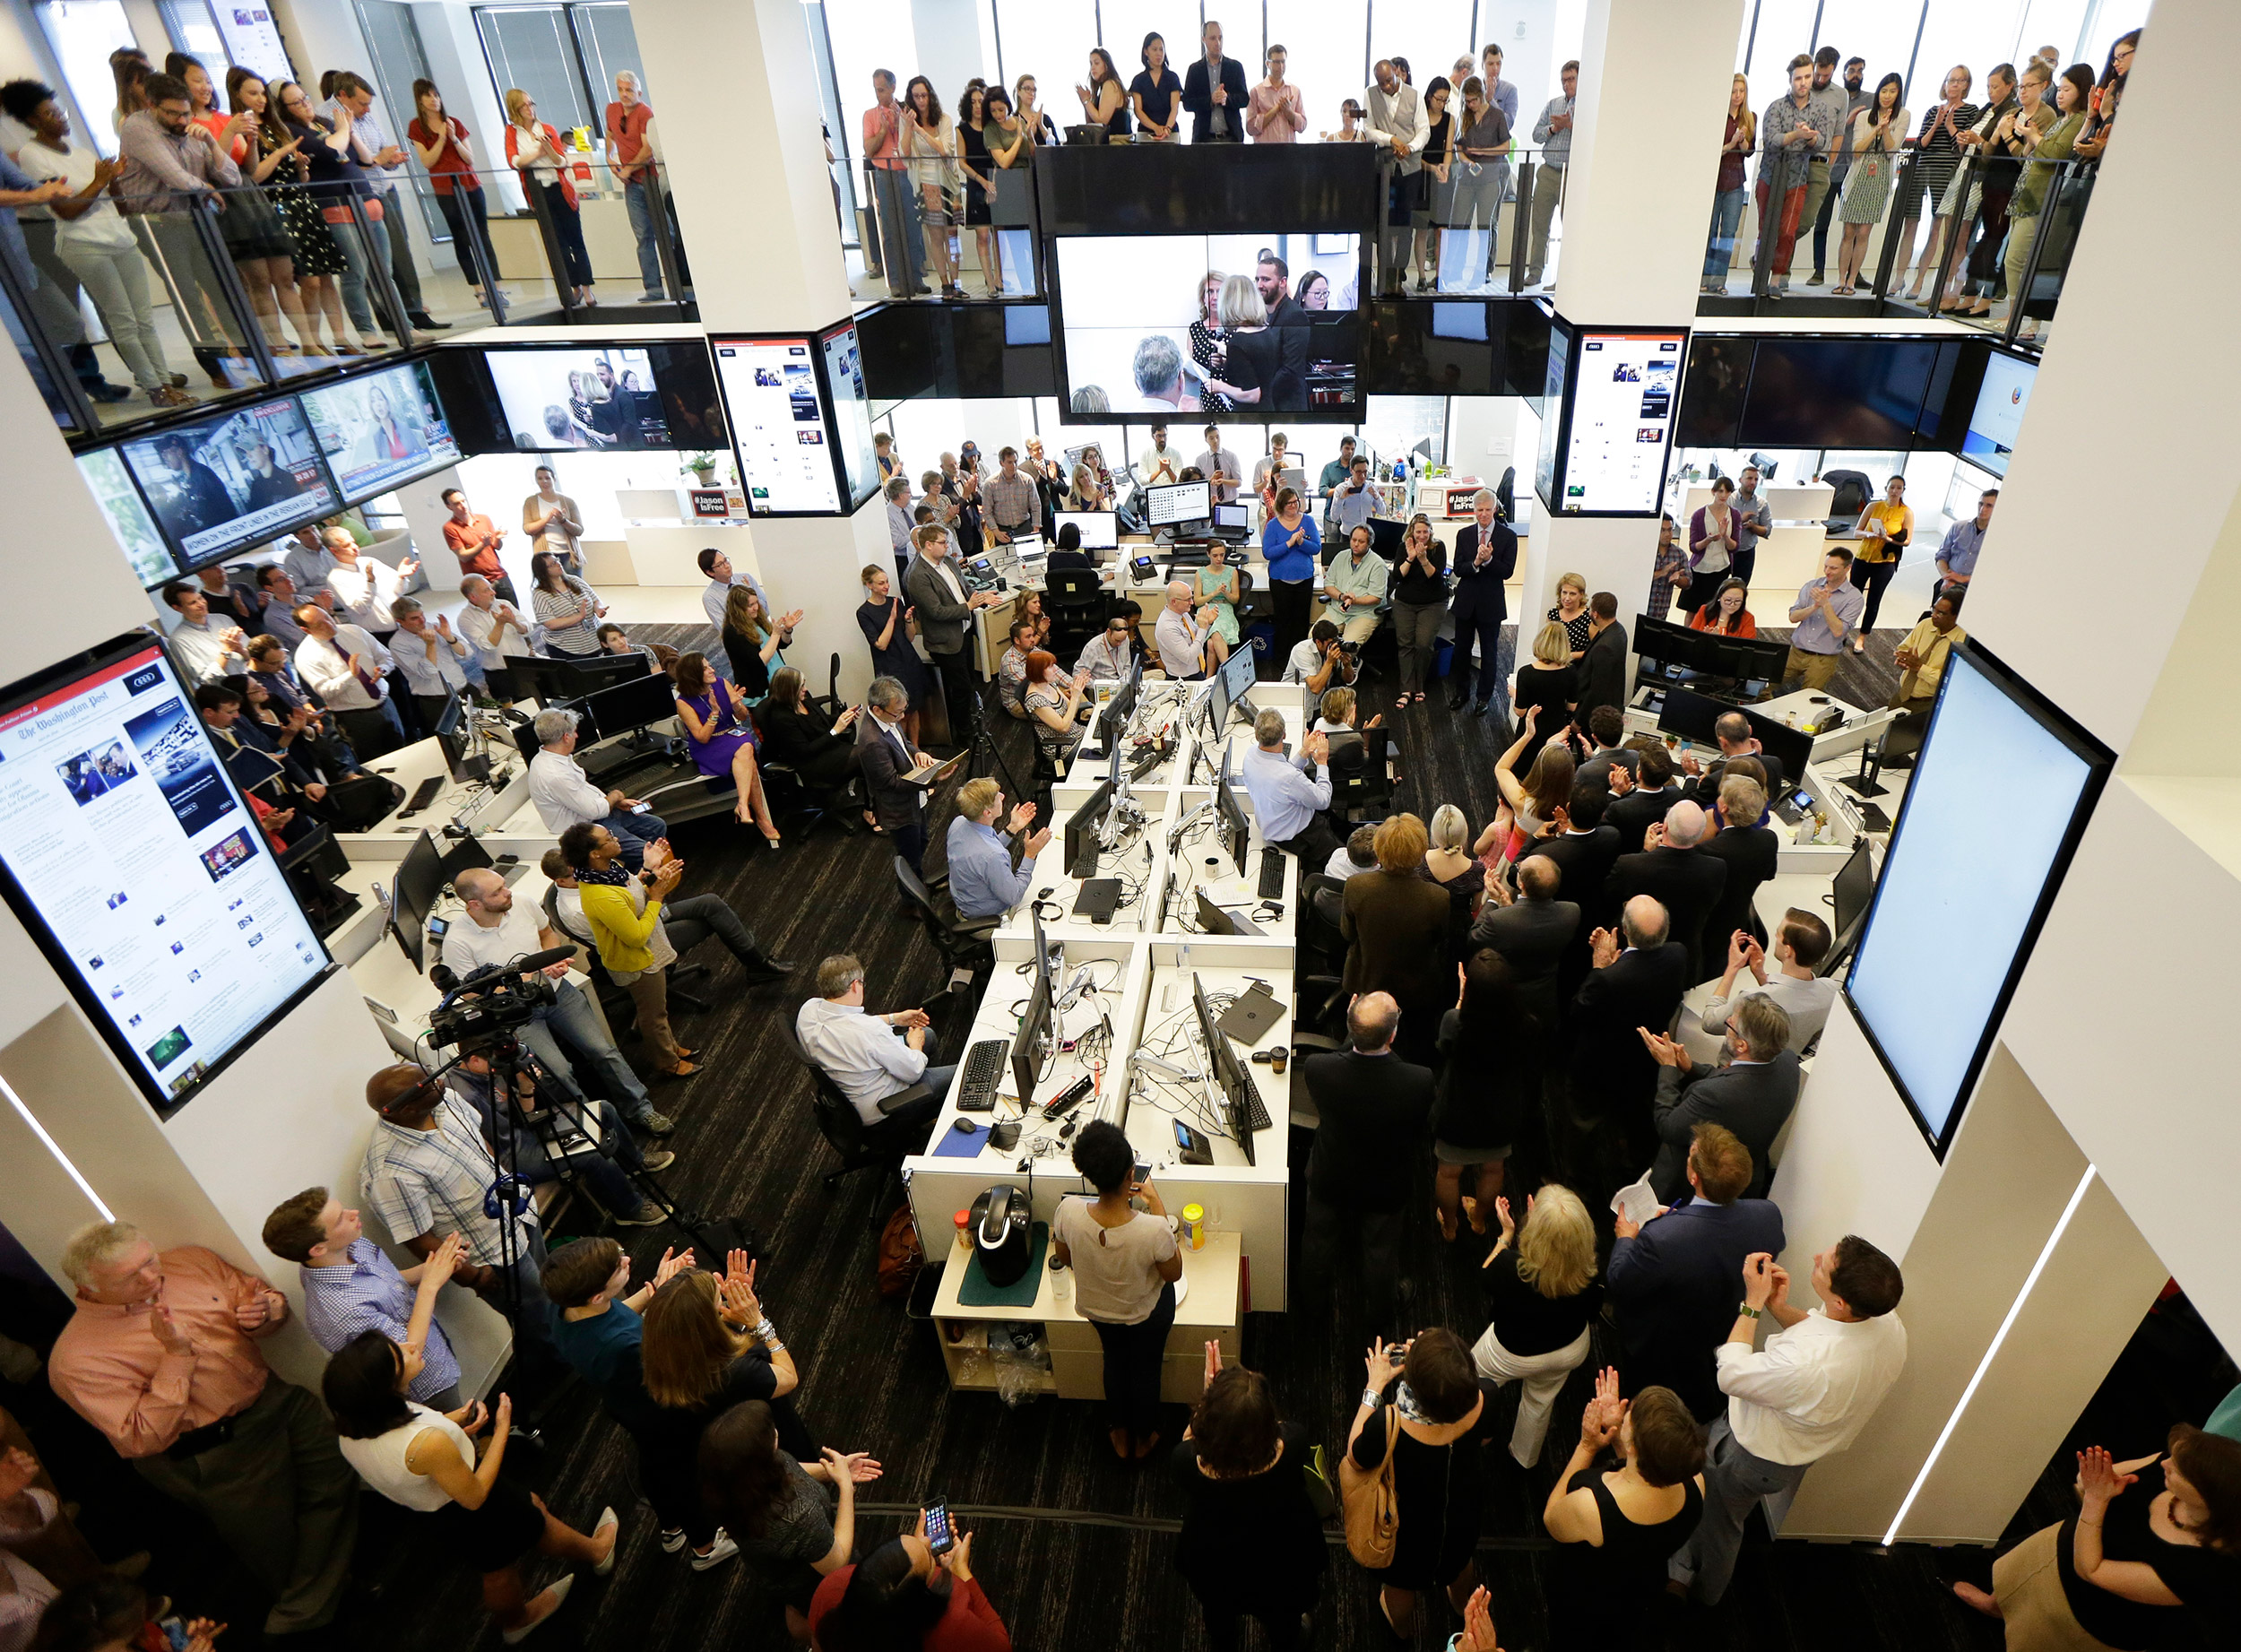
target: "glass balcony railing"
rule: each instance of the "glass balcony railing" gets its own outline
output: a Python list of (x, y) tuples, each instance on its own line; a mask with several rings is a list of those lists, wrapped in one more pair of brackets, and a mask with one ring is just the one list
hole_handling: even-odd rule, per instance
[[(1544, 151), (1514, 144), (1500, 158), (1457, 154), (1444, 162), (1425, 164), (1413, 176), (1383, 167), (1386, 206), (1378, 252), (1380, 291), (1391, 293), (1397, 283), (1402, 290), (1476, 296), (1530, 292), (1554, 285), (1561, 252), (1562, 201), (1567, 168), (1562, 159), (1552, 163)], [(1411, 227), (1405, 232), (1397, 226), (1405, 212)]]
[(449, 328), (592, 322), (602, 305), (665, 304), (690, 318), (693, 292), (672, 207), (628, 192), (587, 162), (567, 191), (544, 181), (526, 191), (510, 169), (454, 177), (450, 195), (415, 197), (420, 178), (377, 195), (317, 193), (299, 184), (245, 184), (157, 212), (97, 211), (63, 221), (43, 208), (18, 208), (25, 255), (0, 257), (0, 292), (14, 338), (68, 430), (89, 432), (318, 370), (331, 360), (424, 345)]

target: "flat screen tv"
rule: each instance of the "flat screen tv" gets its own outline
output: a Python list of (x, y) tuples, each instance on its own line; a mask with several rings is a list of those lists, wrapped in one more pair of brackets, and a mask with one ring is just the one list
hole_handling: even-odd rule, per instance
[[(1934, 1153), (1942, 1159), (1998, 1029), (1999, 1022), (2111, 767), (2114, 754), (1972, 640), (1953, 649), (1882, 865), (1845, 991), (1860, 1024)], [(1998, 800), (1999, 830), (1986, 830), (1987, 799)]]
[(156, 435), (127, 440), (122, 446), (123, 456), (183, 570), (201, 567), (243, 545), (268, 541), (335, 510), (341, 502), (298, 399), (290, 395), (169, 428)]
[(332, 964), (269, 842), (218, 756), (182, 681), (156, 640), (134, 632), (0, 691), (0, 892), (157, 1112), (171, 1114), (313, 990)]
[(1813, 447), (1865, 450), (1906, 450), (1911, 447), (1937, 362), (1938, 344), (1934, 340), (1769, 338), (1758, 343), (1735, 445), (1749, 447)]
[(1224, 399), (1228, 410), (1212, 416), (1265, 422), (1268, 417), (1355, 419), (1361, 409), (1363, 251), (1360, 235), (1263, 232), (1053, 238), (1062, 419), (1104, 422), (1111, 415), (1181, 417), (1200, 423), (1204, 393)]
[(2004, 476), (2038, 369), (2033, 364), (1994, 351), (1989, 357), (1961, 445), (1961, 456), (1997, 475)]
[(514, 447), (520, 451), (663, 449), (674, 446), (648, 349), (618, 344), (584, 347), (507, 347), (485, 350), (485, 359)]
[(451, 432), (425, 365), (408, 362), (304, 392), (301, 397), (306, 417), (343, 499), (363, 499), (456, 463), (463, 455)]

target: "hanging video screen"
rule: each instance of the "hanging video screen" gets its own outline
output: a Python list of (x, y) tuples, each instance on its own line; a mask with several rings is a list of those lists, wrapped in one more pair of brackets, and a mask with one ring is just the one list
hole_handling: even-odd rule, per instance
[(185, 687), (159, 644), (138, 634), (0, 693), (0, 867), (8, 901), (154, 1107), (169, 1114), (316, 985), (330, 964), (259, 824), (226, 771)]
[(667, 449), (674, 446), (648, 349), (603, 345), (586, 349), (505, 348), (486, 350), (485, 359), (515, 449), (521, 451)]
[(861, 349), (853, 323), (824, 332), (819, 337), (832, 400), (839, 456), (843, 461), (851, 497), (849, 506), (852, 510), (868, 501), (879, 486), (870, 415), (870, 402), (865, 387)]
[(302, 402), (314, 435), (344, 499), (361, 499), (456, 463), (461, 456), (425, 366), (413, 362), (303, 392)]
[(335, 510), (340, 501), (297, 400), (292, 395), (124, 443), (124, 457), (183, 568), (199, 567), (238, 546), (266, 541)]
[(1113, 414), (1261, 419), (1271, 416), (1352, 418), (1358, 416), (1362, 325), (1361, 238), (1355, 234), (1254, 232), (1240, 234), (1054, 238), (1063, 416), (1095, 421)]

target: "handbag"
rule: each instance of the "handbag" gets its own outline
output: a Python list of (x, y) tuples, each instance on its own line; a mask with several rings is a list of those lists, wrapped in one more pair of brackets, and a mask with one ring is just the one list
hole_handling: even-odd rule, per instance
[(1397, 1419), (1388, 1418), (1386, 1454), (1375, 1471), (1358, 1466), (1349, 1450), (1340, 1463), (1340, 1486), (1347, 1552), (1356, 1562), (1370, 1570), (1380, 1570), (1391, 1565), (1397, 1541), (1397, 1510), (1393, 1461), (1399, 1431)]
[(1319, 1443), (1311, 1448), (1308, 1459), (1301, 1467), (1309, 1503), (1319, 1521), (1327, 1522), (1339, 1509), (1339, 1501), (1329, 1479), (1324, 1447)]

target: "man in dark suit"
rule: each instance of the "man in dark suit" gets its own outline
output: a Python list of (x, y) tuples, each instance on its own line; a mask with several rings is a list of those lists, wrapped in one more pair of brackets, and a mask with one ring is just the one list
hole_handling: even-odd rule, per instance
[(994, 591), (967, 593), (950, 558), (947, 529), (930, 522), (916, 526), (911, 538), (916, 552), (905, 569), (903, 584), (905, 602), (915, 609), (920, 631), (941, 681), (953, 737), (968, 742), (978, 722), (978, 704), (970, 667), (975, 610), (1007, 600)]
[(1613, 768), (1624, 768), (1630, 783), (1638, 776), (1641, 752), (1624, 743), (1624, 714), (1618, 705), (1598, 705), (1589, 717), (1587, 731), (1594, 751), (1578, 765), (1577, 775), (1594, 780), (1615, 791), (1609, 774)]
[(1554, 900), (1577, 906), (1581, 916), (1559, 959), (1556, 992), (1560, 1008), (1569, 1006), (1590, 967), (1589, 937), (1593, 914), (1602, 911), (1605, 879), (1622, 846), (1619, 835), (1607, 822), (1610, 794), (1592, 783), (1576, 778), (1565, 816), (1564, 829), (1557, 835), (1538, 839), (1528, 846), (1518, 867), (1521, 884), (1527, 866), (1544, 857), (1556, 865), (1561, 875)]
[(1581, 910), (1577, 903), (1558, 898), (1564, 871), (1556, 858), (1544, 853), (1529, 855), (1517, 865), (1519, 897), (1509, 901), (1498, 880), (1487, 881), (1488, 901), (1470, 932), (1470, 949), (1493, 948), (1509, 964), (1519, 992), (1532, 1002), (1546, 1026), (1553, 1026), (1558, 1005), (1559, 964), (1581, 927)]
[(1693, 1128), (1686, 1168), (1689, 1192), (1639, 1226), (1620, 1215), (1607, 1273), (1608, 1297), (1618, 1314), (1626, 1391), (1634, 1395), (1649, 1386), (1666, 1386), (1677, 1394), (1700, 1423), (1708, 1423), (1726, 1409), (1726, 1398), (1718, 1388), (1715, 1352), (1735, 1317), (1736, 1284), (1745, 1258), (1756, 1252), (1779, 1256), (1787, 1241), (1780, 1211), (1769, 1200), (1742, 1197), (1753, 1178), (1754, 1158), (1733, 1133), (1718, 1124), (1700, 1122)]
[(926, 791), (901, 777), (914, 766), (932, 761), (926, 754), (912, 749), (903, 725), (909, 708), (907, 693), (896, 679), (885, 676), (873, 680), (866, 694), (870, 714), (859, 721), (855, 753), (878, 826), (893, 838), (897, 852), (917, 870), (921, 870), (926, 839), (924, 818)]
[(1459, 532), (1450, 566), (1456, 583), (1450, 605), (1455, 650), (1449, 670), (1449, 707), (1460, 711), (1471, 698), (1470, 650), (1475, 637), (1480, 664), (1475, 711), (1483, 715), (1489, 708), (1501, 681), (1498, 657), (1501, 629), (1507, 617), (1504, 583), (1514, 573), (1518, 551), (1517, 536), (1507, 523), (1499, 520), (1496, 499), (1491, 490), (1480, 489), (1474, 498), (1475, 520)]
[(1661, 1145), (1650, 1176), (1657, 1197), (1670, 1203), (1686, 1186), (1686, 1155), (1695, 1125), (1710, 1121), (1731, 1130), (1751, 1152), (1756, 1171), (1747, 1192), (1752, 1198), (1763, 1197), (1771, 1177), (1770, 1148), (1795, 1105), (1802, 1081), (1799, 1057), (1787, 1048), (1790, 1020), (1781, 1006), (1762, 993), (1745, 998), (1728, 1016), (1728, 1059), (1723, 1066), (1709, 1070), (1696, 1065), (1684, 1047), (1645, 1022), (1638, 1031), (1638, 1037), (1659, 1069), (1652, 1120)]
[[(1637, 759), (1636, 787), (1622, 796), (1614, 796), (1605, 818), (1618, 833), (1622, 854), (1641, 852), (1648, 826), (1662, 821), (1667, 809), (1683, 798), (1681, 788), (1673, 783), (1674, 766), (1670, 755), (1659, 745), (1654, 749), (1640, 749)], [(1591, 919), (1599, 909), (1590, 909)]]
[(1686, 794), (1709, 809), (1718, 799), (1729, 759), (1746, 756), (1757, 761), (1765, 772), (1765, 788), (1769, 796), (1781, 796), (1787, 775), (1781, 761), (1763, 749), (1761, 742), (1752, 733), (1747, 718), (1738, 711), (1723, 714), (1715, 722), (1714, 732), (1722, 756), (1707, 768), (1693, 755), (1684, 756), (1681, 764), (1685, 773), (1697, 778)]
[(1186, 69), (1181, 104), (1193, 117), (1191, 143), (1242, 142), (1249, 96), (1243, 64), (1223, 56), (1223, 34), (1219, 22), (1207, 22), (1202, 30), (1202, 56)]
[(1734, 933), (1742, 930), (1763, 940), (1764, 929), (1754, 918), (1753, 901), (1757, 888), (1776, 874), (1780, 842), (1772, 829), (1758, 825), (1765, 809), (1766, 794), (1757, 782), (1738, 772), (1723, 780), (1716, 817), (1720, 828), (1703, 844), (1701, 852), (1726, 863), (1725, 884), (1705, 922), (1698, 954), (1709, 968), (1712, 961), (1724, 958)]
[(1670, 921), (1665, 908), (1652, 896), (1638, 894), (1622, 909), (1619, 935), (1600, 928), (1591, 936), (1591, 969), (1572, 1000), (1570, 1074), (1575, 1118), (1582, 1124), (1605, 1126), (1620, 1132), (1635, 1163), (1649, 1156), (1655, 1138), (1649, 1125), (1650, 1104), (1657, 1083), (1657, 1063), (1642, 1042), (1639, 1028), (1669, 1026), (1687, 984), (1687, 949), (1670, 938)]
[(1355, 997), (1348, 1009), (1349, 1050), (1313, 1056), (1303, 1065), (1307, 1088), (1320, 1120), (1307, 1169), (1308, 1203), (1302, 1258), (1302, 1288), (1313, 1293), (1328, 1290), (1341, 1238), (1351, 1240), (1360, 1258), (1369, 1328), (1388, 1336), (1396, 1329), (1400, 1227), (1415, 1165), (1424, 1155), (1424, 1136), (1434, 1095), (1434, 1077), (1428, 1068), (1402, 1060), (1392, 1050), (1401, 1010), (1392, 995), (1376, 990)]
[(1609, 592), (1598, 592), (1589, 601), (1590, 642), (1578, 663), (1579, 679), (1573, 714), (1574, 726), (1583, 731), (1589, 729), (1594, 711), (1603, 705), (1624, 707), (1628, 664), (1628, 638), (1624, 627), (1616, 621), (1616, 597)]
[(1605, 911), (1614, 911), (1636, 894), (1655, 895), (1671, 917), (1672, 938), (1683, 947), (1689, 982), (1702, 980), (1700, 946), (1705, 925), (1726, 885), (1726, 865), (1702, 852), (1700, 847), (1710, 831), (1706, 811), (1692, 801), (1674, 803), (1662, 822), (1652, 826), (1645, 835), (1645, 852), (1620, 854), (1605, 887)]

